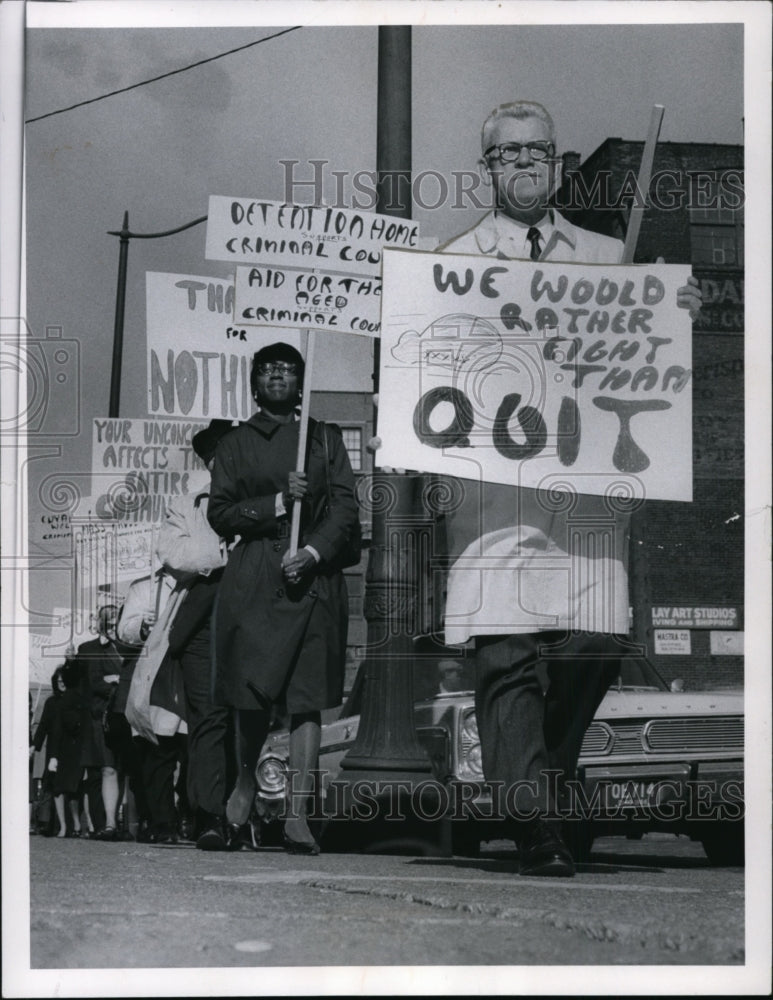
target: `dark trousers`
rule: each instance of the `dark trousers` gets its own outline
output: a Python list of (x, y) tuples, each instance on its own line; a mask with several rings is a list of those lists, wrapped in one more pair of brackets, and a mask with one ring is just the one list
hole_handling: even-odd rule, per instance
[(177, 734), (173, 736), (157, 736), (158, 743), (154, 744), (140, 737), (135, 738), (140, 757), (140, 767), (146, 808), (151, 825), (154, 829), (163, 828), (175, 829), (177, 816), (175, 797), (174, 775), (178, 761), (184, 754), (185, 735)]
[[(626, 637), (591, 633), (565, 633), (556, 631), (521, 635), (480, 637), (476, 641), (476, 710), (485, 779), (494, 783), (502, 811), (511, 818), (526, 820), (538, 814), (548, 814), (559, 804), (566, 779), (573, 779), (584, 735), (607, 689), (620, 671), (620, 657), (627, 642)], [(543, 695), (544, 681), (548, 689)]]
[(102, 766), (86, 766), (85, 771), (85, 778), (81, 786), (80, 791), (88, 796), (89, 813), (95, 829), (99, 831), (105, 828), (106, 816), (102, 795)]
[(231, 786), (234, 781), (227, 751), (233, 744), (229, 709), (213, 704), (209, 631), (208, 627), (191, 640), (180, 657), (183, 672), (188, 732), (187, 792), (190, 807), (223, 816), (229, 778)]

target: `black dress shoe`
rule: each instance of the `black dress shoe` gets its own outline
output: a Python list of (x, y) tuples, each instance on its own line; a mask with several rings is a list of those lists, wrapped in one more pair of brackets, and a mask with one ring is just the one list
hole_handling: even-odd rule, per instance
[(201, 824), (200, 831), (196, 841), (196, 848), (205, 851), (224, 851), (228, 849), (228, 845), (223, 817), (211, 815)]
[(529, 825), (519, 839), (519, 871), (521, 875), (571, 877), (575, 874), (575, 867), (571, 854), (557, 833), (553, 831), (548, 823), (538, 820)]

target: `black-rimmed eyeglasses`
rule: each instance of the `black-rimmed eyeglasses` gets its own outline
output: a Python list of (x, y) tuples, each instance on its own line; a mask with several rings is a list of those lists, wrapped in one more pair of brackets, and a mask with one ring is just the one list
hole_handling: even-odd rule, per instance
[(259, 362), (256, 367), (258, 374), (263, 375), (279, 374), (286, 375), (293, 375), (297, 374), (297, 364), (286, 362)]
[(531, 143), (522, 144), (515, 142), (505, 143), (491, 146), (484, 153), (485, 159), (498, 159), (503, 163), (512, 163), (517, 161), (523, 148), (527, 149), (532, 160), (541, 161), (553, 157), (555, 152), (554, 144), (549, 142), (536, 141)]

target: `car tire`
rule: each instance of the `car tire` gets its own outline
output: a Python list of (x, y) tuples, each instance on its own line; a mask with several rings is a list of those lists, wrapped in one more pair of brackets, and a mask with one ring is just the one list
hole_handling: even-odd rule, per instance
[(455, 856), (475, 858), (480, 856), (481, 840), (476, 823), (469, 821), (452, 823), (452, 851)]
[(715, 866), (743, 866), (745, 861), (744, 832), (744, 824), (740, 822), (722, 822), (713, 824), (707, 831), (702, 833), (699, 839), (711, 864)]
[(589, 860), (595, 837), (595, 831), (591, 822), (579, 820), (565, 820), (561, 826), (561, 835), (575, 862), (585, 862)]

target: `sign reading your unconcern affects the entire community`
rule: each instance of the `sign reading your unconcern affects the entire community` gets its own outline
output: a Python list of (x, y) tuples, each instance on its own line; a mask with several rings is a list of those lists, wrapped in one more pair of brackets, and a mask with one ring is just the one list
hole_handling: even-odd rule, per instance
[(378, 424), (379, 464), (534, 488), (687, 501), (692, 499), (691, 321), (687, 310), (676, 307), (676, 289), (685, 284), (691, 268), (681, 265), (596, 265), (502, 260), (468, 256), (387, 250), (384, 255)]

